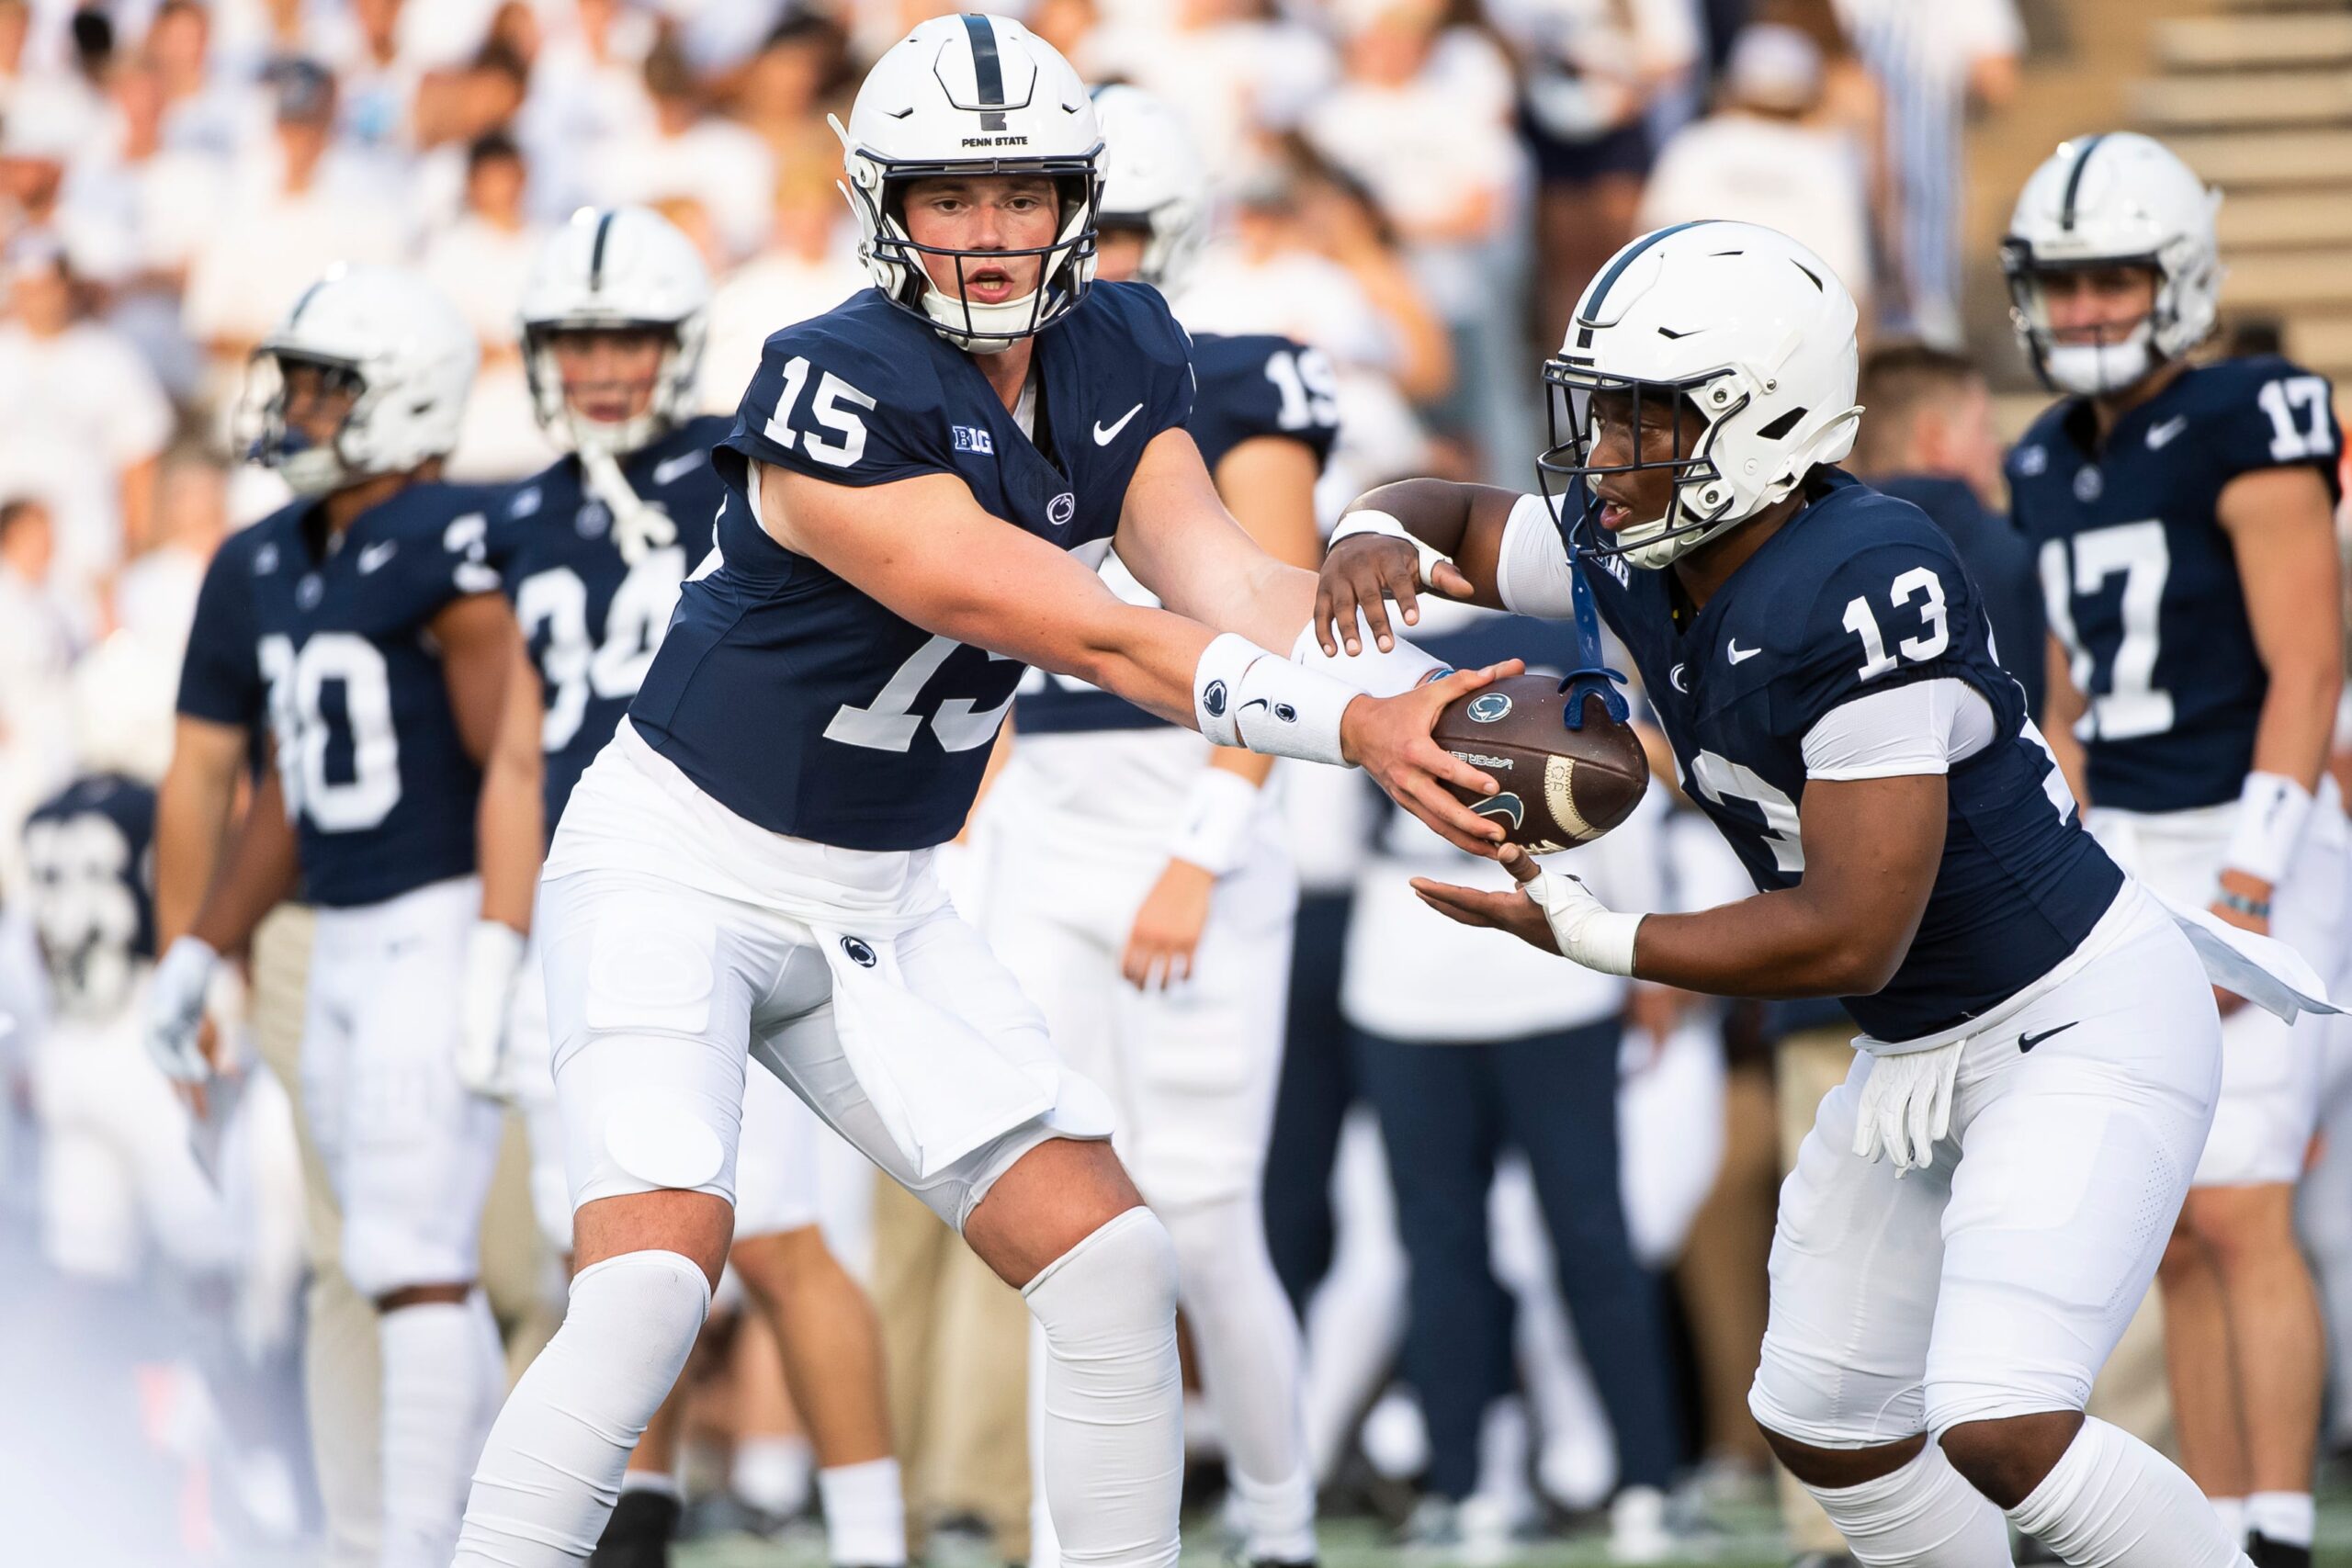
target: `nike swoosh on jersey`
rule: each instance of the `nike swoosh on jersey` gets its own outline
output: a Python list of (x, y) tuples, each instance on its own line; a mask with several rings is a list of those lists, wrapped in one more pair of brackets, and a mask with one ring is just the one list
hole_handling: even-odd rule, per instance
[(2186, 430), (2189, 422), (2187, 415), (2180, 415), (2160, 424), (2151, 427), (2147, 434), (2146, 443), (2149, 449), (2154, 450), (2160, 449)]
[(357, 558), (357, 569), (361, 574), (370, 574), (379, 569), (397, 552), (396, 541), (386, 541), (363, 548)]
[(1107, 446), (1133, 418), (1142, 411), (1143, 404), (1139, 401), (1116, 422), (1106, 429), (1098, 419), (1093, 427), (1093, 439), (1097, 446)]
[(2018, 1046), (2021, 1054), (2030, 1052), (2041, 1043), (2057, 1034), (2075, 1027), (2079, 1021), (2075, 1021), (2036, 1033), (2020, 1033)]
[(667, 485), (707, 460), (707, 454), (700, 450), (684, 454), (657, 465), (650, 475), (652, 483), (657, 486)]
[(1735, 665), (1758, 655), (1764, 650), (1758, 649), (1741, 649), (1737, 647), (1736, 639), (1730, 639), (1726, 645), (1727, 660)]

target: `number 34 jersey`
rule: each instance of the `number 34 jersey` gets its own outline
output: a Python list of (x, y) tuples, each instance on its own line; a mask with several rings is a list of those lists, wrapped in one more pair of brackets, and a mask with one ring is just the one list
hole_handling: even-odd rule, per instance
[(475, 868), (474, 812), (481, 773), (462, 743), (430, 623), (451, 602), (502, 586), (488, 556), (488, 511), (494, 491), (419, 482), (359, 515), (337, 540), (328, 541), (315, 502), (300, 502), (260, 522), (248, 557), (257, 671), (266, 686), (268, 716), (288, 810), (296, 827), (306, 888), (311, 900), (328, 908), (372, 905), (436, 881), (469, 874)]
[(2332, 500), (2340, 494), (2336, 468), (2341, 445), (2326, 378), (2266, 355), (2189, 367), (2149, 400), (2122, 414), (2102, 446), (2086, 400), (2068, 398), (2045, 412), (2011, 453), (2007, 471), (2018, 524), (2036, 546), (2049, 623), (2068, 653), (2073, 682), (2089, 700), (2075, 731), (2086, 746), (2089, 792), (2094, 804), (2143, 812), (2168, 812), (2233, 801), (2248, 769), (2267, 679), (2253, 637), (2231, 540), (2217, 520), (2218, 499), (2233, 479), (2262, 468), (2309, 466), (2321, 475)]
[[(908, 851), (941, 843), (960, 829), (1023, 669), (1021, 663), (925, 632), (809, 558), (783, 549), (758, 525), (746, 490), (751, 461), (851, 488), (944, 473), (962, 481), (982, 510), (1098, 567), (1116, 529), (1131, 477), (1147, 445), (1190, 416), (1194, 389), (1186, 340), (1158, 292), (1141, 284), (1104, 284), (1034, 341), (1035, 440), (997, 397), (975, 362), (872, 290), (772, 336), (716, 464), (728, 491), (717, 521), (714, 561), (690, 581), (628, 716), (646, 741), (732, 813), (772, 831), (848, 850)], [(908, 521), (906, 549), (933, 548)]]
[(545, 826), (551, 834), (582, 771), (612, 736), (661, 643), (686, 576), (709, 553), (714, 519), (726, 492), (711, 463), (710, 451), (730, 429), (728, 419), (707, 417), (687, 422), (622, 460), (622, 474), (639, 501), (667, 515), (676, 533), (673, 543), (627, 562), (613, 539), (610, 508), (586, 486), (580, 459), (570, 455), (504, 493), (492, 512), (492, 557), (500, 566), (542, 687)]
[(1603, 615), (1630, 649), (1681, 769), (1684, 791), (1717, 824), (1761, 892), (1798, 886), (1805, 869), (1799, 815), (1807, 780), (1804, 739), (1826, 714), (1859, 698), (1922, 680), (1954, 677), (1980, 693), (1993, 710), (1995, 740), (1951, 768), (1942, 858), (1918, 929), (1893, 980), (1876, 995), (1842, 998), (1850, 1013), (1873, 1038), (1895, 1043), (1945, 1031), (1989, 1010), (2049, 972), (2082, 942), (2121, 888), (2121, 873), (2083, 829), (2062, 775), (2023, 709), (2020, 688), (1997, 664), (1977, 592), (1949, 541), (1918, 508), (1872, 491), (1838, 469), (1822, 469), (1808, 488), (1809, 503), (1759, 547), (1698, 614), (1679, 626), (1671, 574), (1598, 561), (1582, 565)]

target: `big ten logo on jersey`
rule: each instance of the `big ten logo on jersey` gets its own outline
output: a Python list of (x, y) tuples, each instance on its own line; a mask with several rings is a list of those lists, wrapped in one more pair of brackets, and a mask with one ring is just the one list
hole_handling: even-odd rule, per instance
[(1313, 347), (1280, 349), (1270, 355), (1263, 373), (1277, 389), (1280, 400), (1276, 414), (1276, 424), (1284, 431), (1336, 428), (1340, 418), (1340, 390), (1337, 374), (1328, 357)]
[(80, 1017), (100, 1016), (116, 1010), (129, 998), (141, 920), (137, 882), (145, 869), (134, 863), (133, 846), (120, 825), (102, 811), (80, 811), (65, 817), (36, 818), (26, 826), (25, 849), (31, 877), (30, 905), (34, 926), (61, 1010)]
[[(381, 650), (362, 635), (347, 632), (321, 632), (309, 637), (298, 649), (290, 637), (277, 633), (261, 638), (258, 650), (277, 749), (278, 770), (289, 816), (303, 818), (321, 832), (363, 831), (379, 826), (401, 799), (399, 739), (395, 728), (389, 667)], [(337, 745), (338, 715), (345, 744)]]
[(524, 579), (515, 590), (515, 611), (526, 645), (534, 649), (546, 693), (541, 748), (549, 754), (562, 750), (580, 731), (590, 699), (624, 700), (637, 694), (676, 605), (686, 570), (683, 547), (673, 545), (647, 551), (628, 571), (603, 611), (601, 640), (593, 630), (589, 586), (572, 566), (551, 567)]

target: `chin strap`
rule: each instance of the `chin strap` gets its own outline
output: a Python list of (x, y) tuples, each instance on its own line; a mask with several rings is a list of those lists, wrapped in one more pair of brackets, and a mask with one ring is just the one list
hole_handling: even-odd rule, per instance
[(1627, 676), (1605, 664), (1599, 618), (1586, 575), (1583, 551), (1571, 547), (1570, 588), (1580, 664), (1563, 677), (1558, 689), (1570, 695), (1563, 715), (1566, 728), (1580, 732), (1589, 698), (1599, 696), (1611, 721), (1620, 724), (1627, 722), (1631, 709), (1621, 688)]
[(676, 542), (674, 521), (639, 498), (629, 485), (616, 457), (599, 447), (578, 452), (587, 489), (607, 506), (612, 514), (612, 536), (625, 561), (633, 565), (650, 552)]

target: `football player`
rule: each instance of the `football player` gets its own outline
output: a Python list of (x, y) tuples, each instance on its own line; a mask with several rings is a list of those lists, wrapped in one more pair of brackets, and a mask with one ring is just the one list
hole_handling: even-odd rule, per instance
[[(2066, 143), (2031, 175), (2019, 197), (2003, 251), (2019, 339), (2061, 400), (2039, 419), (2010, 455), (2007, 478), (2018, 525), (2035, 546), (2051, 629), (2048, 728), (2085, 803), (2090, 829), (2119, 863), (2159, 893), (2256, 931), (2273, 931), (2324, 967), (2337, 963), (2346, 938), (2346, 822), (2327, 761), (2344, 659), (2334, 512), (2341, 443), (2327, 380), (2274, 355), (2188, 363), (2215, 321), (2222, 275), (2213, 227), (2218, 197), (2160, 142), (2120, 132)], [(2312, 1537), (2312, 1476), (2324, 1380), (2324, 1335), (2312, 1283), (2293, 1227), (2293, 1197), (2317, 1118), (2324, 1021), (2286, 1024), (2224, 994), (2222, 1094), (2160, 1279), (2182, 1461), (2233, 1526), (2242, 1519), (2256, 1562), (2306, 1568)]]
[[(492, 539), (528, 649), (503, 722), (524, 726), (526, 743), (498, 753), (540, 766), (542, 821), (552, 827), (590, 760), (611, 738), (668, 624), (687, 570), (707, 555), (723, 490), (708, 456), (731, 422), (694, 416), (711, 290), (702, 259), (684, 232), (648, 209), (582, 210), (542, 250), (524, 291), (520, 310), (526, 369), (541, 428), (570, 455), (502, 495), (492, 513)], [(826, 1247), (816, 1223), (816, 1122), (769, 1074), (746, 1083), (744, 1175), (730, 1261), (757, 1305), (771, 1317), (817, 1448), (825, 1521), (835, 1562), (884, 1566), (905, 1559), (901, 1495), (881, 1387), (878, 1332), (869, 1302)], [(505, 926), (480, 927), (461, 1075), (484, 1093), (514, 1086), (532, 1115), (535, 1204), (558, 1251), (571, 1251), (571, 1222), (548, 1055), (546, 996), (537, 968)], [(616, 1568), (665, 1562), (681, 1510), (674, 1472), (677, 1394), (639, 1443), (594, 1561)]]
[(1865, 1032), (1851, 1077), (1826, 1099), (1782, 1194), (1771, 1264), (1771, 1315), (1750, 1404), (1779, 1457), (1818, 1499), (1863, 1563), (1988, 1568), (2010, 1561), (2004, 1516), (2072, 1564), (2223, 1565), (2245, 1561), (2192, 1483), (2151, 1448), (2082, 1412), (2093, 1378), (2151, 1280), (2210, 1121), (2221, 1063), (2218, 1024), (2200, 957), (2285, 1012), (2324, 998), (2316, 975), (2279, 945), (2163, 906), (2123, 874), (2083, 829), (2064, 780), (1996, 661), (1974, 585), (1927, 516), (1841, 472), (1858, 419), (1855, 306), (1826, 265), (1792, 241), (1758, 226), (1704, 220), (1652, 232), (1623, 249), (1586, 290), (1564, 346), (1544, 368), (1566, 430), (1542, 459), (1551, 497), (1419, 479), (1375, 491), (1343, 522), (1323, 573), (1320, 635), (1351, 641), (1359, 605), (1385, 640), (1389, 592), (1413, 620), (1416, 584), (1527, 613), (1603, 615), (1631, 650), (1690, 797), (1739, 852), (1758, 895), (1694, 914), (1622, 914), (1512, 848), (1501, 852), (1521, 886), (1500, 893), (1420, 884), (1429, 902), (1463, 921), (1500, 927), (1589, 967), (1720, 996), (1838, 996)]
[[(562, 1327), (509, 1398), (480, 1466), (458, 1562), (468, 1566), (576, 1563), (594, 1544), (631, 1443), (678, 1374), (727, 1249), (746, 1049), (1021, 1289), (1044, 1335), (1044, 1476), (1065, 1562), (1088, 1565), (1172, 1563), (1182, 1465), (1173, 1248), (1105, 1143), (1114, 1117), (1103, 1093), (1057, 1062), (1035, 1008), (939, 889), (931, 852), (960, 829), (1024, 662), (1079, 675), (1233, 747), (1363, 766), (1413, 809), (1468, 848), (1498, 836), (1445, 789), (1490, 783), (1429, 739), (1442, 705), (1492, 679), (1405, 651), (1353, 685), (1304, 661), (1315, 579), (1264, 554), (1225, 513), (1189, 434), (1193, 380), (1184, 336), (1154, 289), (1092, 282), (1100, 140), (1091, 98), (1065, 60), (1012, 21), (975, 15), (927, 20), (876, 62), (843, 129), (845, 175), (873, 288), (771, 338), (717, 463), (727, 488), (713, 558), (690, 581), (623, 725), (575, 788), (549, 848), (540, 898), (545, 973), (580, 1266)], [(1113, 542), (1164, 610), (1123, 603), (1095, 571)]]
[(300, 881), (318, 911), (301, 1055), (303, 1106), (343, 1210), (343, 1269), (379, 1309), (381, 1352), (382, 1564), (446, 1568), (470, 1468), (504, 1381), (498, 1331), (475, 1284), (479, 1221), (499, 1141), (500, 1110), (458, 1079), (459, 984), (476, 919), (527, 925), (530, 851), (475, 831), (481, 773), (520, 638), (487, 551), (487, 493), (434, 482), (458, 432), (478, 355), (473, 334), (451, 303), (411, 273), (340, 266), (311, 287), (256, 353), (249, 406), (260, 429), (254, 456), (280, 470), (299, 499), (255, 526), (249, 556), (254, 668), (266, 683), (275, 762), (187, 933), (173, 942), (153, 977), (149, 1044), (172, 1077), (200, 1083), (209, 1071), (196, 1037), (212, 971)]
[[(1118, 1155), (1176, 1246), (1181, 1301), (1225, 1451), (1245, 1561), (1295, 1563), (1315, 1558), (1314, 1482), (1305, 1457), (1297, 1327), (1267, 1251), (1259, 1199), (1279, 1068), (1296, 887), (1280, 812), (1263, 793), (1272, 757), (1207, 747), (1195, 733), (1078, 680), (1035, 669), (1023, 679), (1012, 716), (1019, 741), (989, 790), (983, 816), (984, 935), (1038, 1007), (1065, 1061), (1110, 1092), (1119, 1115)], [(1197, 335), (1192, 340), (1196, 391), (1186, 428), (1228, 510), (1272, 556), (1310, 569), (1320, 556), (1313, 490), (1338, 426), (1330, 368), (1319, 353), (1283, 337)], [(1103, 145), (1097, 280), (1139, 279), (1175, 298), (1207, 221), (1208, 175), (1173, 109), (1136, 87), (1110, 85), (1094, 96)], [(1031, 1562), (1053, 1563), (1051, 1518), (1035, 1506)], [(1137, 603), (1155, 603), (1118, 563), (1104, 563), (1113, 589)]]

